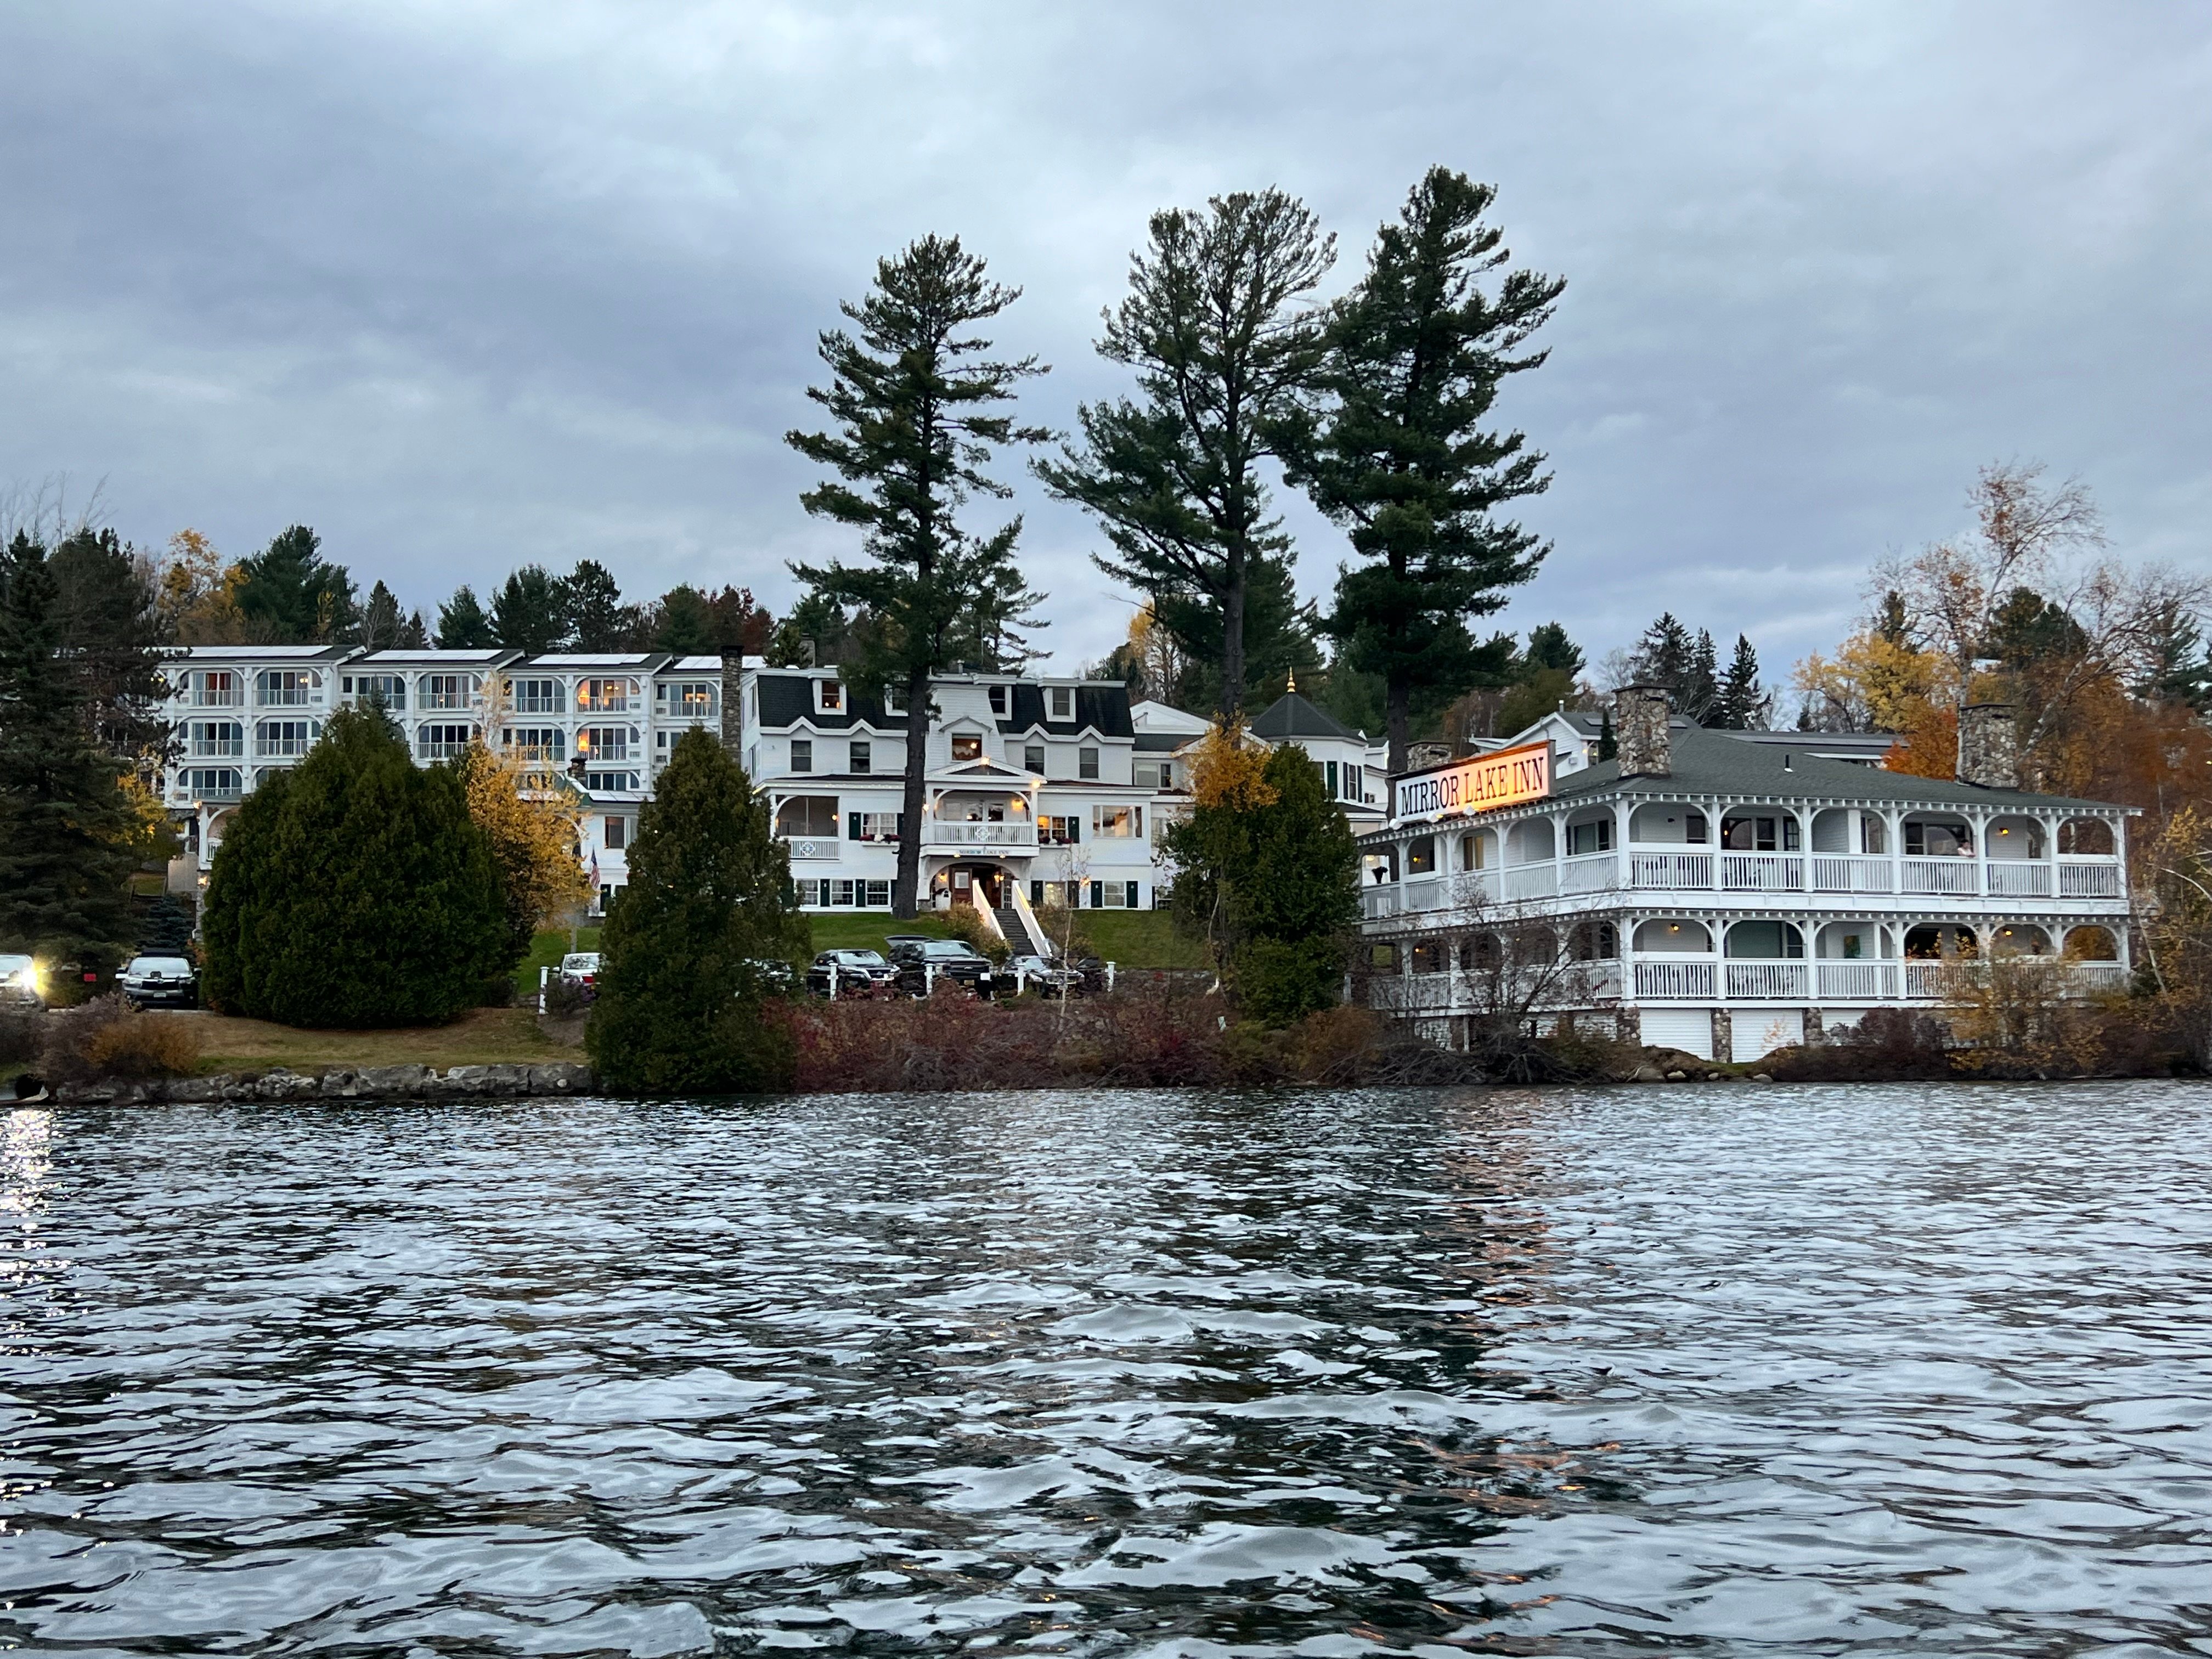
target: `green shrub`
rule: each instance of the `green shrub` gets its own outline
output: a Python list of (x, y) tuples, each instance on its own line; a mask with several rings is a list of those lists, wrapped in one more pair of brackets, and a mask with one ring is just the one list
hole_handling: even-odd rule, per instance
[(511, 967), (503, 897), (486, 838), (471, 820), (460, 779), (451, 767), (416, 768), (401, 736), (377, 710), (343, 710), (329, 720), (321, 739), (299, 767), (266, 777), (237, 811), (212, 864), (204, 909), (203, 995), (221, 1010), (304, 1027), (352, 1029), (443, 1022), (483, 1002), (486, 979)]
[(944, 917), (951, 934), (995, 963), (1006, 962), (1012, 952), (1005, 939), (989, 930), (978, 910), (973, 905), (956, 903), (949, 908)]
[(601, 965), (585, 1044), (601, 1079), (617, 1090), (655, 1095), (742, 1093), (789, 1088), (795, 1074), (798, 1051), (790, 1023), (766, 1006), (779, 993), (762, 963), (787, 963), (795, 984), (810, 948), (806, 919), (790, 906), (788, 858), (742, 769), (700, 727), (679, 739), (648, 803), (641, 810), (638, 833), (628, 854), (629, 884), (616, 897), (600, 937)]

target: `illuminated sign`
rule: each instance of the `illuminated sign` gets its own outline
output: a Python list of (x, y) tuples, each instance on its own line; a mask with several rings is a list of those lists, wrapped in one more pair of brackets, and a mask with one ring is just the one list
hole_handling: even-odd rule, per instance
[(1395, 780), (1394, 818), (1401, 820), (1460, 812), (1479, 812), (1546, 797), (1552, 793), (1553, 750), (1548, 740), (1503, 750)]

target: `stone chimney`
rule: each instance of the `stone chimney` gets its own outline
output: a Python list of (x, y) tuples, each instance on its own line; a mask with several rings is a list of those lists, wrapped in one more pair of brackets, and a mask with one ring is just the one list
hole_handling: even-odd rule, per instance
[(1639, 685), (1621, 688), (1616, 692), (1613, 720), (1616, 754), (1621, 776), (1668, 776), (1671, 775), (1670, 693), (1662, 686)]
[(2018, 790), (2021, 785), (2016, 708), (2007, 703), (1977, 703), (1963, 706), (1959, 716), (1956, 775), (1958, 781), (1981, 787)]
[(727, 754), (742, 767), (744, 763), (743, 713), (740, 684), (744, 671), (742, 655), (732, 653), (721, 657), (720, 689), (720, 738)]

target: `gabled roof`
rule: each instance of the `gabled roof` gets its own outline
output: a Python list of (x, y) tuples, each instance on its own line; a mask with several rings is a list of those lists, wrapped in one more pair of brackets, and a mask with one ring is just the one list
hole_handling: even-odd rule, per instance
[(1272, 742), (1291, 741), (1303, 738), (1320, 738), (1365, 745), (1365, 735), (1350, 729), (1298, 693), (1287, 691), (1250, 724), (1252, 734)]

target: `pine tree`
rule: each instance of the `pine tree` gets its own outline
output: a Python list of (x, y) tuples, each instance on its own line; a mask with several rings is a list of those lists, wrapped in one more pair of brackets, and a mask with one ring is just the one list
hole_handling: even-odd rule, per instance
[(486, 649), (496, 643), (490, 622), (471, 587), (465, 584), (458, 588), (450, 599), (440, 607), (435, 632), (436, 645), (441, 649)]
[(2202, 714), (2212, 708), (2212, 659), (2197, 623), (2177, 602), (2158, 607), (2150, 617), (2142, 669), (2135, 694), (2146, 701), (2184, 706)]
[(635, 611), (623, 604), (617, 583), (607, 568), (593, 560), (580, 560), (561, 586), (566, 633), (579, 651), (592, 653), (611, 652), (626, 647), (637, 621)]
[(142, 921), (138, 948), (142, 953), (159, 955), (183, 955), (191, 948), (191, 919), (177, 899), (165, 895), (149, 907)]
[(541, 565), (527, 564), (511, 573), (494, 598), (489, 618), (493, 641), (507, 648), (520, 649), (532, 655), (541, 654), (562, 643), (568, 634), (567, 595), (563, 586)]
[(1553, 622), (1538, 625), (1530, 630), (1528, 647), (1521, 657), (1522, 665), (1529, 671), (1549, 669), (1561, 671), (1571, 676), (1579, 674), (1586, 664), (1583, 653), (1572, 642), (1562, 624)]
[(629, 884), (616, 898), (601, 935), (602, 965), (585, 1042), (602, 1079), (617, 1090), (656, 1095), (742, 1093), (788, 1088), (795, 1070), (795, 1047), (788, 1027), (763, 1012), (776, 989), (761, 964), (782, 962), (797, 969), (811, 951), (807, 919), (792, 907), (787, 852), (774, 836), (769, 812), (739, 767), (708, 732), (696, 727), (680, 737), (640, 817), (638, 834), (628, 854)]
[(1080, 407), (1081, 444), (1034, 468), (1052, 492), (1089, 510), (1103, 525), (1115, 553), (1095, 557), (1100, 568), (1162, 605), (1174, 598), (1197, 600), (1219, 614), (1220, 633), (1205, 649), (1218, 663), (1217, 704), (1225, 720), (1243, 708), (1250, 674), (1247, 598), (1262, 558), (1285, 559), (1291, 545), (1271, 509), (1260, 468), (1281, 451), (1288, 416), (1312, 388), (1322, 351), (1318, 318), (1297, 307), (1334, 264), (1334, 242), (1301, 202), (1273, 190), (1212, 198), (1204, 212), (1170, 210), (1152, 216), (1148, 249), (1132, 257), (1130, 294), (1108, 318), (1099, 355), (1135, 370), (1140, 398)]
[(1718, 695), (1717, 653), (1709, 631), (1702, 630), (1693, 639), (1670, 611), (1663, 614), (1644, 631), (1630, 656), (1630, 673), (1635, 683), (1664, 687), (1671, 693), (1674, 710), (1702, 724)]
[[(1314, 605), (1298, 601), (1289, 559), (1264, 554), (1255, 556), (1249, 570), (1243, 617), (1246, 686), (1258, 698), (1280, 688), (1291, 676), (1304, 676), (1307, 685), (1316, 685), (1322, 660), (1319, 621)], [(1189, 665), (1184, 694), (1192, 708), (1218, 707), (1221, 697), (1219, 643), (1225, 626), (1225, 613), (1218, 599), (1200, 593), (1167, 593), (1151, 601), (1152, 611)]]
[(666, 592), (659, 601), (658, 622), (651, 641), (651, 649), (683, 655), (714, 653), (717, 644), (714, 617), (706, 597), (688, 585), (680, 585)]
[(250, 629), (270, 643), (322, 644), (345, 639), (357, 623), (355, 586), (346, 569), (322, 557), (320, 538), (308, 526), (295, 525), (276, 535), (262, 552), (242, 560), (236, 602)]
[(428, 648), (431, 641), (422, 614), (419, 610), (410, 614), (400, 628), (394, 643), (396, 649), (418, 651)]
[[(1013, 556), (1020, 518), (979, 539), (961, 529), (955, 514), (972, 494), (1003, 498), (1012, 492), (984, 474), (993, 445), (1038, 442), (1049, 434), (991, 410), (1012, 400), (1021, 380), (1043, 372), (1032, 357), (1005, 362), (984, 357), (990, 343), (969, 331), (1006, 310), (1019, 293), (987, 279), (985, 264), (952, 240), (928, 236), (878, 265), (874, 287), (863, 302), (842, 307), (858, 327), (858, 338), (840, 331), (822, 335), (819, 349), (833, 383), (807, 394), (830, 413), (835, 432), (787, 434), (787, 443), (839, 476), (801, 496), (807, 512), (864, 530), (868, 565), (791, 565), (792, 572), (833, 605), (858, 604), (878, 624), (860, 640), (855, 684), (903, 690), (914, 740), (907, 742), (902, 810), (908, 826), (922, 823), (928, 744), (920, 740), (929, 717), (931, 678), (955, 659), (954, 646), (973, 607), (1013, 589), (1021, 578)], [(900, 840), (892, 913), (902, 919), (915, 915), (921, 838), (909, 834)]]
[(362, 607), (356, 635), (356, 641), (368, 650), (380, 651), (398, 648), (405, 628), (397, 598), (380, 578), (375, 581)]
[(1550, 315), (1565, 282), (1520, 270), (1504, 273), (1492, 295), (1482, 284), (1510, 258), (1498, 229), (1482, 222), (1495, 192), (1460, 173), (1436, 167), (1413, 189), (1396, 223), (1382, 226), (1364, 276), (1332, 316), (1322, 385), (1335, 399), (1329, 417), (1292, 447), (1289, 472), (1325, 514), (1345, 527), (1359, 562), (1340, 572), (1328, 631), (1347, 643), (1350, 661), (1384, 678), (1389, 769), (1403, 770), (1413, 726), (1479, 678), (1493, 678), (1504, 665), (1485, 654), (1468, 623), (1504, 607), (1507, 590), (1529, 580), (1549, 549), (1533, 534), (1495, 515), (1505, 503), (1543, 492), (1550, 480), (1521, 434), (1485, 429), (1504, 377), (1540, 366), (1547, 354), (1519, 350)]
[(159, 709), (166, 691), (162, 669), (172, 625), (163, 611), (155, 564), (111, 530), (74, 531), (53, 550), (47, 565), (56, 589), (53, 617), (59, 634), (64, 667), (78, 683), (84, 694), (84, 714), (97, 744), (120, 763), (140, 764), (149, 771), (161, 763), (170, 731)]
[(58, 588), (46, 548), (19, 531), (0, 558), (0, 949), (30, 951), (104, 969), (126, 952), (133, 933), (126, 885), (134, 860), (135, 817), (118, 783), (118, 763), (100, 749), (92, 731), (84, 686), (64, 662), (64, 641), (57, 616)]
[(1705, 724), (1723, 729), (1745, 730), (1765, 729), (1770, 716), (1772, 699), (1760, 684), (1758, 657), (1747, 637), (1740, 634), (1729, 668), (1721, 684)]
[(223, 1010), (302, 1027), (369, 1028), (442, 1022), (481, 1002), (488, 982), (520, 959), (509, 944), (502, 893), (489, 842), (471, 819), (461, 776), (451, 765), (416, 768), (400, 734), (380, 710), (341, 708), (326, 721), (322, 738), (298, 767), (267, 775), (234, 814), (210, 872), (204, 916), (204, 995)]

